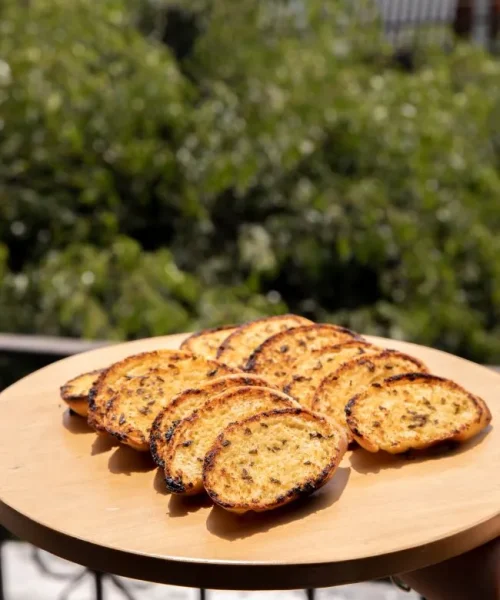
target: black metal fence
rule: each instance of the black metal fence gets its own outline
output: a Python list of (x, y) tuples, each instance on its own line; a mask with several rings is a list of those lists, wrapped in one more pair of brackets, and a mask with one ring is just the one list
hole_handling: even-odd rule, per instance
[(470, 38), (493, 49), (498, 34), (500, 23), (500, 0), (373, 0), (385, 34), (388, 41), (398, 47), (404, 47), (432, 43), (446, 46), (452, 43), (455, 36)]

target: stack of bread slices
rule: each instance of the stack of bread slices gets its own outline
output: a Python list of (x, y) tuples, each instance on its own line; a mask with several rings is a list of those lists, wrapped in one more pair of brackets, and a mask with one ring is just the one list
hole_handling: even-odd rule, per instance
[(297, 315), (283, 315), (195, 333), (186, 339), (179, 350), (159, 350), (137, 354), (96, 371), (82, 374), (61, 386), (61, 395), (74, 413), (85, 417), (97, 433), (110, 434), (136, 450), (150, 453), (165, 475), (165, 485), (171, 493), (188, 495), (206, 493), (219, 505), (234, 512), (270, 510), (313, 492), (331, 479), (348, 447), (360, 446), (371, 452), (402, 453), (412, 449), (418, 451), (443, 442), (468, 440), (488, 425), (492, 417), (484, 401), (452, 381), (431, 374), (418, 358), (368, 343), (362, 336), (342, 327), (330, 324), (317, 324)]

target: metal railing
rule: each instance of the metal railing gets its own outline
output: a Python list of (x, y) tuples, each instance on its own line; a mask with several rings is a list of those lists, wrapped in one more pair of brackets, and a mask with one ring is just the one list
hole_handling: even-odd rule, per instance
[(396, 47), (411, 47), (432, 43), (444, 46), (451, 44), (455, 36), (469, 38), (494, 50), (494, 44), (500, 30), (500, 0), (373, 0), (376, 15), (380, 20), (387, 40)]

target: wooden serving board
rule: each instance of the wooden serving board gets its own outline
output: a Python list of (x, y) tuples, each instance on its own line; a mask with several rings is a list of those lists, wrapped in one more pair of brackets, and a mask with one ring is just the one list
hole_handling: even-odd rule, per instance
[(500, 535), (500, 376), (476, 364), (439, 351), (407, 343), (375, 338), (375, 343), (405, 351), (425, 361), (434, 373), (453, 379), (486, 399), (494, 419), (487, 431), (458, 449), (413, 460), (357, 450), (347, 454), (333, 480), (312, 497), (274, 512), (237, 516), (210, 505), (205, 498), (185, 499), (167, 494), (161, 476), (147, 455), (137, 453), (89, 430), (84, 420), (69, 414), (59, 397), (59, 385), (81, 372), (98, 368), (136, 352), (161, 348), (176, 348), (185, 336), (171, 336), (137, 341), (99, 349), (64, 359), (26, 377), (0, 394), (0, 522), (22, 538), (67, 559), (101, 570), (146, 580), (197, 587), (229, 589), (283, 589), (327, 586), (375, 578), (414, 569), (454, 556)]

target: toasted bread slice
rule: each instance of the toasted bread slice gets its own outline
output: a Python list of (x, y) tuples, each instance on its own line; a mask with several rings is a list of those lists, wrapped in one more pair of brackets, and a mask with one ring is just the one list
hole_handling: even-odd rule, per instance
[(75, 413), (81, 416), (86, 417), (88, 413), (89, 394), (91, 389), (104, 369), (99, 369), (84, 373), (66, 382), (60, 389), (60, 393), (61, 397)]
[(115, 436), (122, 442), (140, 451), (148, 451), (150, 429), (156, 416), (176, 394), (203, 381), (214, 379), (223, 375), (232, 374), (234, 370), (215, 361), (185, 352), (173, 350), (160, 350), (132, 356), (111, 366), (106, 372), (102, 374), (93, 388), (90, 395), (88, 421), (97, 430), (104, 430)]
[(264, 341), (252, 354), (247, 361), (245, 371), (252, 372), (263, 376), (279, 387), (283, 387), (294, 373), (297, 365), (311, 357), (313, 350), (358, 339), (362, 339), (359, 335), (345, 328), (328, 324), (316, 324), (318, 325), (303, 326), (278, 333)]
[(373, 384), (363, 392), (351, 398), (346, 407), (347, 424), (354, 438), (362, 447), (371, 452), (382, 450), (395, 454), (404, 452), (412, 449), (421, 450), (446, 441), (463, 442), (474, 436), (487, 426), (491, 420), (491, 414), (485, 402), (452, 381), (425, 373), (408, 373), (394, 376)]
[(292, 399), (278, 390), (254, 386), (245, 386), (228, 390), (206, 402), (200, 409), (179, 423), (167, 447), (164, 457), (165, 467), (165, 479), (168, 490), (175, 493), (192, 495), (203, 492), (202, 474), (204, 457), (215, 441), (218, 435), (231, 423), (263, 411), (300, 406)]
[(348, 430), (345, 413), (345, 407), (350, 398), (363, 391), (373, 383), (383, 380), (393, 375), (412, 372), (419, 372), (424, 373), (428, 371), (427, 367), (419, 360), (394, 350), (385, 350), (351, 359), (340, 366), (322, 381), (317, 389), (312, 402), (312, 410), (335, 420)]
[(228, 325), (200, 331), (195, 333), (190, 336), (181, 344), (180, 349), (200, 355), (210, 359), (215, 359), (220, 345), (227, 337), (237, 329), (237, 326)]
[(298, 498), (312, 493), (331, 479), (347, 448), (347, 438), (342, 428), (322, 417), (300, 408), (292, 408), (261, 413), (231, 425), (223, 431), (205, 457), (203, 476), (204, 486), (212, 500), (227, 510), (239, 513), (250, 511), (260, 512), (277, 508)]
[(224, 376), (201, 384), (195, 388), (187, 389), (176, 395), (172, 400), (156, 417), (151, 428), (150, 441), (151, 454), (159, 466), (164, 467), (164, 455), (166, 451), (168, 441), (172, 438), (175, 428), (181, 420), (189, 416), (196, 410), (202, 407), (204, 403), (212, 397), (234, 387), (249, 386), (273, 387), (262, 378), (254, 375), (242, 373)]
[(217, 359), (224, 363), (235, 367), (242, 368), (251, 354), (263, 341), (277, 333), (283, 331), (296, 327), (313, 324), (312, 322), (302, 317), (290, 314), (260, 319), (243, 325), (236, 330), (221, 344), (217, 353)]
[(151, 352), (145, 352), (130, 356), (112, 365), (106, 372), (101, 374), (89, 392), (89, 403), (88, 424), (98, 431), (105, 431), (105, 424), (106, 414), (122, 384), (136, 376), (142, 376), (155, 369), (166, 367), (172, 360), (188, 359), (192, 356), (191, 353), (172, 350), (160, 350)]
[(314, 395), (318, 387), (325, 377), (336, 370), (343, 363), (356, 356), (364, 356), (376, 352), (380, 352), (381, 348), (367, 342), (359, 340), (355, 340), (314, 350), (308, 359), (296, 364), (292, 376), (288, 378), (287, 382), (283, 388), (284, 392), (295, 398), (303, 407), (311, 408)]

